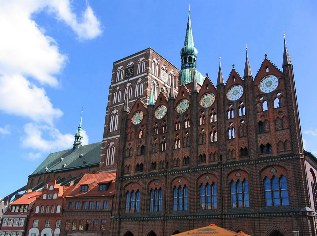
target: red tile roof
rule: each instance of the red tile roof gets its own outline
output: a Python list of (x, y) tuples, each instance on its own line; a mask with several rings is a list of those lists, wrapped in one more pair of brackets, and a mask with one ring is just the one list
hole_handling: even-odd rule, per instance
[(29, 192), (31, 193), (27, 193), (23, 195), (23, 196), (11, 203), (11, 205), (27, 205), (35, 201), (37, 197), (41, 195), (43, 193), (39, 192)]
[[(71, 197), (80, 196), (109, 196), (114, 195), (115, 189), (114, 183), (110, 185), (108, 190), (106, 191), (99, 191), (98, 188), (99, 184), (105, 183), (114, 182), (116, 177), (116, 173), (114, 172), (99, 172), (101, 173), (89, 174), (85, 174), (81, 179), (74, 187), (71, 191), (68, 192), (67, 196)], [(88, 191), (86, 192), (81, 192), (80, 190), (80, 186), (83, 185), (88, 185)]]

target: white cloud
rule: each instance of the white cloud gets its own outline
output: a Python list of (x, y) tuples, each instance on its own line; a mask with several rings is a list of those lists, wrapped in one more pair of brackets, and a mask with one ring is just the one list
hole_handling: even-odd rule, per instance
[[(54, 121), (62, 116), (62, 111), (53, 105), (43, 86), (57, 87), (59, 83), (57, 76), (66, 64), (67, 57), (61, 53), (57, 43), (53, 38), (46, 34), (45, 29), (40, 27), (34, 19), (34, 15), (40, 12), (52, 13), (54, 17), (69, 26), (76, 34), (78, 38), (82, 40), (93, 39), (101, 34), (100, 22), (96, 18), (92, 9), (88, 4), (80, 16), (72, 8), (71, 0), (0, 0), (0, 29), (1, 33), (0, 40), (0, 111), (12, 115), (26, 117), (36, 123), (30, 123), (25, 125), (24, 130), (27, 136), (23, 140), (23, 146), (37, 150), (46, 151), (72, 147), (73, 135), (69, 134), (62, 134), (59, 130), (54, 127)], [(28, 159), (35, 159), (39, 157), (39, 152), (31, 152)], [(9, 130), (0, 127), (0, 134), (7, 134)], [(87, 134), (84, 142), (88, 143)]]
[[(73, 143), (74, 139), (74, 134), (63, 134), (57, 129), (51, 126), (45, 125), (40, 125), (32, 123), (29, 123), (24, 126), (24, 131), (26, 135), (22, 141), (22, 145), (27, 148), (31, 148), (38, 151), (43, 152), (51, 152), (59, 150), (69, 149), (72, 148)], [(84, 130), (83, 133), (83, 139), (82, 144), (87, 146), (88, 142), (88, 136)]]
[(73, 29), (77, 34), (80, 39), (91, 39), (96, 37), (101, 34), (100, 22), (96, 18), (92, 9), (89, 4), (82, 15), (80, 20), (78, 20), (76, 15), (71, 11), (70, 1), (51, 0), (48, 5), (49, 9), (56, 14), (59, 19), (63, 21)]
[(0, 109), (6, 113), (21, 116), (27, 117), (35, 121), (40, 122), (45, 122), (52, 125), (54, 119), (62, 116), (62, 111), (58, 109), (54, 108), (50, 100), (47, 96), (44, 89), (31, 84), (26, 78), (20, 75), (15, 75), (11, 76), (0, 76)]
[(0, 135), (7, 135), (11, 133), (9, 125), (7, 125), (3, 127), (0, 127)]

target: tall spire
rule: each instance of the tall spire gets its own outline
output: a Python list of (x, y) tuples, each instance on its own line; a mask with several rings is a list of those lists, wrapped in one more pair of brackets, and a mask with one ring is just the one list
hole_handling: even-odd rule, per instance
[(182, 47), (181, 52), (182, 65), (181, 69), (192, 68), (196, 68), (196, 59), (198, 52), (194, 45), (194, 41), (193, 37), (191, 20), (190, 11), (190, 5), (189, 7), (188, 16), (186, 32), (183, 49)]
[(148, 105), (155, 105), (154, 96), (154, 90), (152, 86), (149, 99)]
[(245, 77), (250, 76), (251, 78), (252, 74), (252, 73), (248, 57), (248, 49), (246, 45), (246, 57), (245, 62), (244, 75)]
[(217, 81), (217, 85), (222, 84), (223, 84), (223, 77), (221, 63), (221, 57), (219, 57), (219, 65), (218, 74)]
[(283, 60), (283, 66), (284, 66), (292, 64), (291, 60), (286, 44), (286, 36), (284, 33), (284, 45)]
[(80, 117), (80, 120), (76, 134), (75, 133), (74, 138), (73, 149), (75, 149), (81, 146), (82, 144), (83, 135), (82, 122), (82, 117), (83, 109), (82, 109)]

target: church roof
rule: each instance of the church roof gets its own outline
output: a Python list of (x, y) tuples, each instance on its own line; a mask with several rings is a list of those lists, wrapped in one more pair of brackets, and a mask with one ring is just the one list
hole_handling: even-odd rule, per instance
[(49, 154), (45, 160), (41, 163), (31, 175), (43, 174), (44, 173), (64, 171), (66, 170), (84, 168), (90, 166), (98, 166), (100, 161), (101, 142), (96, 143), (78, 147), (77, 149), (71, 149), (60, 151), (53, 153)]

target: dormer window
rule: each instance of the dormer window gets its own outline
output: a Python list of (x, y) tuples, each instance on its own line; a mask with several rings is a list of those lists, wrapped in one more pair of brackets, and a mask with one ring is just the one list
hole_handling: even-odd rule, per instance
[(88, 185), (81, 185), (80, 187), (80, 191), (83, 192), (87, 192), (88, 190)]
[(100, 184), (99, 185), (99, 191), (107, 191), (109, 187), (110, 184), (108, 183), (102, 183)]

